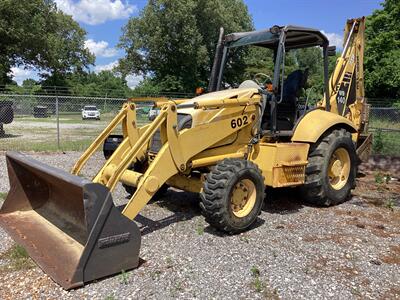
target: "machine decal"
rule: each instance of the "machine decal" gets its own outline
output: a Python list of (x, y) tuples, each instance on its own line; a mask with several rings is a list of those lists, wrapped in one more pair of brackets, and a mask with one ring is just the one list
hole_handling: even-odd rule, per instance
[(243, 117), (236, 118), (231, 121), (231, 128), (242, 127), (243, 125), (247, 125), (248, 123), (248, 116), (241, 116)]
[(348, 96), (349, 89), (352, 81), (352, 76), (354, 75), (350, 72), (346, 72), (340, 85), (336, 98), (339, 116), (344, 114)]

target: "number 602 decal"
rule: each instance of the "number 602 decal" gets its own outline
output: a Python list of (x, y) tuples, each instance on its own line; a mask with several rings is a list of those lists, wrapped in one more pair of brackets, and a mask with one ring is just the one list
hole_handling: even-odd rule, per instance
[(243, 116), (236, 119), (233, 119), (231, 122), (231, 128), (242, 127), (243, 125), (247, 125), (248, 123), (248, 118), (247, 116)]

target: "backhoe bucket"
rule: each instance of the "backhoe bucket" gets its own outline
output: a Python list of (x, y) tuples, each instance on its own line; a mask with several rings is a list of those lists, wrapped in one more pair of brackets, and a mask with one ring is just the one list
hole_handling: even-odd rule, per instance
[(139, 252), (141, 239), (139, 228), (135, 223), (124, 216), (114, 205), (110, 191), (102, 185), (49, 166), (16, 152), (6, 153), (10, 185), (10, 191), (0, 211), (0, 224), (18, 244), (22, 245), (36, 262), (50, 277), (64, 288), (69, 289), (81, 286), (86, 282), (137, 267), (139, 262)]

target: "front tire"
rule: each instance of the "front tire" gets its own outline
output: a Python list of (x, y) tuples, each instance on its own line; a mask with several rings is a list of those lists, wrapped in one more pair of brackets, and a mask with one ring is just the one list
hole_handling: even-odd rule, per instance
[(306, 168), (306, 174), (305, 183), (302, 187), (302, 192), (306, 202), (319, 206), (325, 206), (336, 205), (342, 203), (348, 199), (352, 190), (355, 186), (355, 180), (357, 172), (357, 157), (355, 147), (350, 133), (344, 129), (336, 129), (326, 135), (315, 144), (311, 146), (308, 160), (309, 162)]
[(260, 170), (257, 165), (250, 161), (241, 159), (225, 159), (217, 164), (211, 172), (206, 177), (203, 190), (200, 195), (201, 199), (200, 207), (207, 222), (212, 226), (222, 231), (232, 234), (241, 232), (249, 228), (255, 221), (261, 210), (265, 196), (264, 191), (265, 190), (264, 179)]

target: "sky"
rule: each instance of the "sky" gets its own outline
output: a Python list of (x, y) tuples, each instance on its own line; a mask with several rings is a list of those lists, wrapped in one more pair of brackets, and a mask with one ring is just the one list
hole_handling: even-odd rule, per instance
[[(290, 24), (316, 28), (322, 30), (330, 40), (330, 44), (341, 47), (342, 41), (343, 29), (346, 19), (369, 15), (376, 9), (380, 8), (381, 0), (243, 0), (247, 5), (256, 29), (268, 28), (274, 25), (283, 25)], [(146, 4), (147, 0), (55, 0), (58, 8), (70, 15), (86, 30), (87, 34), (85, 45), (90, 51), (96, 55), (96, 63), (91, 69), (95, 72), (112, 69), (117, 63), (119, 58), (124, 57), (124, 52), (116, 47), (122, 32), (122, 28), (127, 22), (130, 17), (135, 17)], [(21, 84), (24, 79), (31, 78), (37, 79), (36, 71), (20, 68), (12, 68), (15, 81)], [(129, 87), (133, 87), (139, 83), (142, 78), (130, 75), (127, 79)]]

